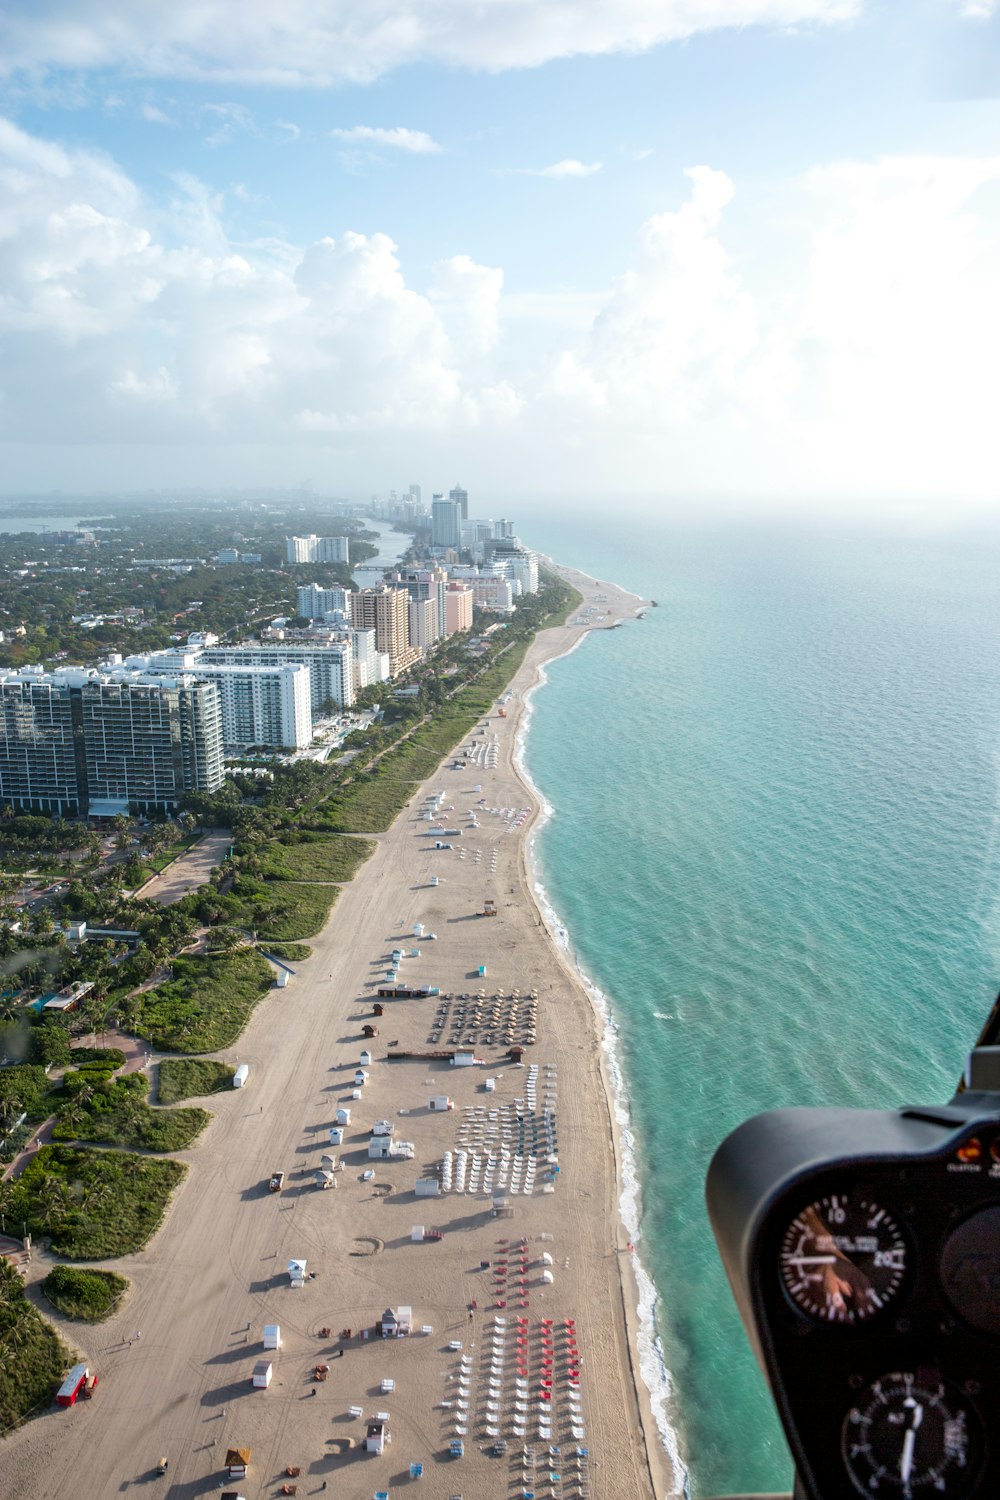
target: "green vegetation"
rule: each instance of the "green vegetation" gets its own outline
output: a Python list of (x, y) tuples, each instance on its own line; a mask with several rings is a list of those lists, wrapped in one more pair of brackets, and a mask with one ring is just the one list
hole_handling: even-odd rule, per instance
[(6, 1433), (20, 1423), (35, 1409), (50, 1402), (71, 1361), (71, 1353), (27, 1298), (19, 1274), (0, 1258), (0, 1405), (0, 1432)]
[(128, 1280), (108, 1271), (88, 1270), (62, 1265), (55, 1267), (42, 1281), (41, 1288), (48, 1300), (63, 1316), (90, 1322), (101, 1322), (114, 1311), (129, 1286)]
[(307, 835), (303, 842), (291, 843), (284, 841), (267, 845), (260, 860), (260, 874), (267, 880), (334, 882), (349, 882), (363, 862), (373, 853), (376, 846), (373, 841), (360, 839), (311, 837)]
[(104, 1259), (129, 1254), (143, 1247), (160, 1224), (171, 1193), (182, 1179), (187, 1168), (174, 1161), (116, 1151), (89, 1151), (61, 1145), (43, 1145), (16, 1181), (4, 1184), (5, 1213), (11, 1221), (24, 1221), (33, 1236), (48, 1235), (53, 1252), (71, 1260)]
[(114, 1079), (90, 1081), (92, 1075), (82, 1072), (77, 1077), (83, 1084), (74, 1086), (72, 1099), (60, 1113), (60, 1119), (53, 1131), (53, 1140), (87, 1142), (137, 1149), (168, 1152), (186, 1149), (210, 1120), (209, 1113), (200, 1109), (169, 1110), (152, 1108), (147, 1104), (148, 1082), (140, 1073)]
[(27, 1114), (29, 1120), (45, 1119), (50, 1083), (43, 1067), (26, 1063), (0, 1069), (0, 1135), (12, 1127), (22, 1113)]
[(199, 1097), (231, 1087), (235, 1069), (230, 1065), (208, 1059), (171, 1058), (162, 1060), (158, 1066), (158, 1096), (161, 1104), (175, 1104), (189, 1098)]
[(311, 955), (313, 950), (308, 944), (293, 942), (277, 942), (269, 941), (266, 945), (266, 952), (288, 962), (307, 960)]
[[(294, 615), (297, 585), (317, 576), (351, 586), (351, 568), (375, 554), (368, 534), (357, 521), (331, 517), (324, 506), (291, 500), (280, 510), (265, 514), (248, 502), (218, 502), (204, 497), (195, 504), (178, 497), (163, 509), (116, 499), (113, 527), (101, 533), (86, 555), (86, 607), (101, 622), (72, 623), (81, 608), (81, 578), (72, 566), (82, 563), (81, 549), (53, 533), (0, 536), (0, 571), (6, 580), (2, 624), (25, 623), (26, 635), (10, 635), (0, 646), (0, 665), (11, 666), (51, 660), (58, 650), (78, 662), (112, 650), (146, 651), (168, 645), (181, 620), (184, 630), (223, 633), (280, 610)], [(350, 535), (351, 564), (289, 567), (285, 558), (285, 536), (292, 534)], [(209, 559), (218, 548), (231, 546), (235, 530), (246, 548), (260, 555), (260, 563), (213, 567)], [(146, 558), (192, 558), (192, 572), (178, 576), (167, 567), (134, 568)]]
[(272, 940), (296, 940), (311, 937), (321, 930), (339, 893), (335, 886), (297, 884), (287, 881), (266, 882), (240, 873), (233, 882), (232, 893), (240, 902), (240, 922), (256, 931), (258, 939), (265, 946)]
[(229, 1045), (240, 1035), (255, 1005), (273, 985), (273, 972), (259, 953), (245, 948), (227, 953), (175, 958), (169, 981), (127, 1001), (123, 1007), (128, 1027), (138, 1036), (150, 1041), (157, 1049), (190, 1052), (213, 1052)]
[(125, 1053), (117, 1048), (106, 1048), (78, 1047), (71, 1050), (71, 1060), (77, 1069), (90, 1064), (106, 1065), (112, 1070), (121, 1066), (125, 1063)]

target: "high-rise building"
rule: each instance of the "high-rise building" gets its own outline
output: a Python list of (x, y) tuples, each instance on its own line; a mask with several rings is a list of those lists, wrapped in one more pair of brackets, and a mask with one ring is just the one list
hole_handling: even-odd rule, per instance
[(272, 644), (252, 641), (233, 646), (189, 647), (127, 658), (124, 666), (158, 674), (179, 670), (198, 672), (204, 667), (228, 668), (259, 667), (274, 670), (297, 664), (308, 668), (311, 712), (315, 716), (329, 703), (347, 708), (354, 702), (354, 679), (349, 642), (335, 640), (322, 643), (287, 641)]
[(326, 709), (329, 704), (347, 708), (354, 702), (354, 678), (349, 643), (337, 642), (321, 645), (311, 645), (300, 642), (283, 642), (272, 645), (253, 641), (230, 647), (215, 647), (200, 654), (199, 663), (219, 665), (277, 667), (299, 664), (308, 668), (311, 710), (314, 715)]
[(379, 587), (354, 591), (350, 597), (353, 626), (358, 629), (375, 629), (377, 650), (389, 656), (391, 676), (395, 676), (420, 659), (421, 652), (410, 646), (408, 627), (408, 612), (409, 594), (405, 588), (395, 588), (384, 584)]
[(0, 673), (0, 800), (16, 808), (55, 815), (74, 814), (81, 809), (72, 710), (68, 691), (39, 669), (26, 668), (19, 672)]
[(310, 672), (306, 665), (286, 662), (270, 665), (207, 664), (202, 660), (197, 673), (217, 686), (219, 698), (224, 746), (228, 751), (256, 745), (288, 750), (306, 749), (312, 741), (313, 724)]
[(473, 591), (468, 585), (458, 582), (450, 582), (446, 590), (445, 629), (446, 635), (450, 636), (458, 632), (471, 629), (473, 613)]
[(324, 588), (312, 583), (297, 589), (297, 612), (302, 618), (317, 619), (332, 611), (349, 611), (348, 597), (351, 591), (339, 586)]
[(286, 539), (287, 561), (294, 564), (304, 564), (320, 562), (335, 563), (349, 563), (349, 540), (348, 536), (324, 537), (310, 534), (302, 537), (294, 536)]
[(444, 633), (444, 616), (445, 604), (444, 595), (449, 576), (443, 567), (422, 569), (409, 569), (396, 576), (406, 588), (411, 599), (420, 600), (433, 599), (436, 607), (436, 639)]
[(460, 521), (468, 521), (468, 492), (463, 488), (456, 486), (451, 489), (449, 493), (449, 499), (460, 507)]
[(505, 577), (483, 574), (470, 581), (473, 592), (473, 608), (493, 613), (511, 614), (514, 608), (511, 582)]
[(435, 495), (432, 504), (432, 545), (436, 547), (458, 549), (461, 545), (461, 507), (460, 502), (451, 498), (445, 499), (443, 495)]
[(159, 678), (121, 670), (110, 673), (80, 668), (62, 668), (53, 673), (7, 673), (0, 676), (0, 800), (25, 809), (106, 817), (134, 807), (146, 812), (176, 807), (186, 791), (216, 792), (223, 781), (221, 714), (216, 686), (191, 674)]
[(408, 601), (408, 632), (411, 646), (425, 653), (430, 649), (438, 638), (438, 615), (436, 598), (417, 599), (410, 597)]
[(411, 482), (408, 489), (408, 496), (419, 505), (421, 501), (421, 485)]
[(388, 657), (377, 650), (375, 629), (352, 629), (347, 633), (352, 649), (355, 688), (358, 690), (388, 680), (390, 673)]

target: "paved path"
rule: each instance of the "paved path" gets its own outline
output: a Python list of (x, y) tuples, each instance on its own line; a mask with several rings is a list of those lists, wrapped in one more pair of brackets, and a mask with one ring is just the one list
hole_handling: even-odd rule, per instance
[(173, 904), (187, 892), (208, 882), (211, 869), (222, 863), (232, 842), (232, 832), (224, 829), (210, 832), (141, 888), (135, 895), (166, 905)]

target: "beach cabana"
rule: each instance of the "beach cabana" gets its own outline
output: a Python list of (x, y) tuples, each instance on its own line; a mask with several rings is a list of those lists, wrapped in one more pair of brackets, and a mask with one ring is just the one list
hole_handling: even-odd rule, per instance
[(230, 1448), (226, 1455), (225, 1465), (230, 1479), (247, 1477), (252, 1455), (250, 1448)]
[(384, 1451), (385, 1445), (389, 1439), (387, 1425), (383, 1420), (372, 1420), (367, 1423), (365, 1443), (365, 1450), (370, 1453), (380, 1454)]
[(273, 1373), (273, 1367), (270, 1360), (260, 1360), (254, 1366), (252, 1377), (252, 1384), (255, 1389), (267, 1389), (271, 1382)]
[(306, 1278), (306, 1260), (294, 1258), (289, 1260), (288, 1265), (288, 1271), (291, 1287), (302, 1287)]
[(265, 1350), (278, 1350), (281, 1346), (281, 1341), (280, 1326), (275, 1324), (264, 1325), (263, 1332), (263, 1346)]

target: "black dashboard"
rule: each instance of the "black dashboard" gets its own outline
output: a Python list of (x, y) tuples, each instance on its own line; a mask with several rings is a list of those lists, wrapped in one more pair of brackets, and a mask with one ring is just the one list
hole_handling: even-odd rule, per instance
[(747, 1122), (728, 1137), (714, 1157), (706, 1184), (709, 1211), (721, 1254), (743, 1321), (769, 1383), (796, 1465), (796, 1493), (812, 1500), (856, 1500), (858, 1494), (888, 1500), (995, 1500), (1000, 1494), (1000, 1096), (969, 1090), (944, 1107), (895, 1111), (812, 1109), (774, 1111)]

